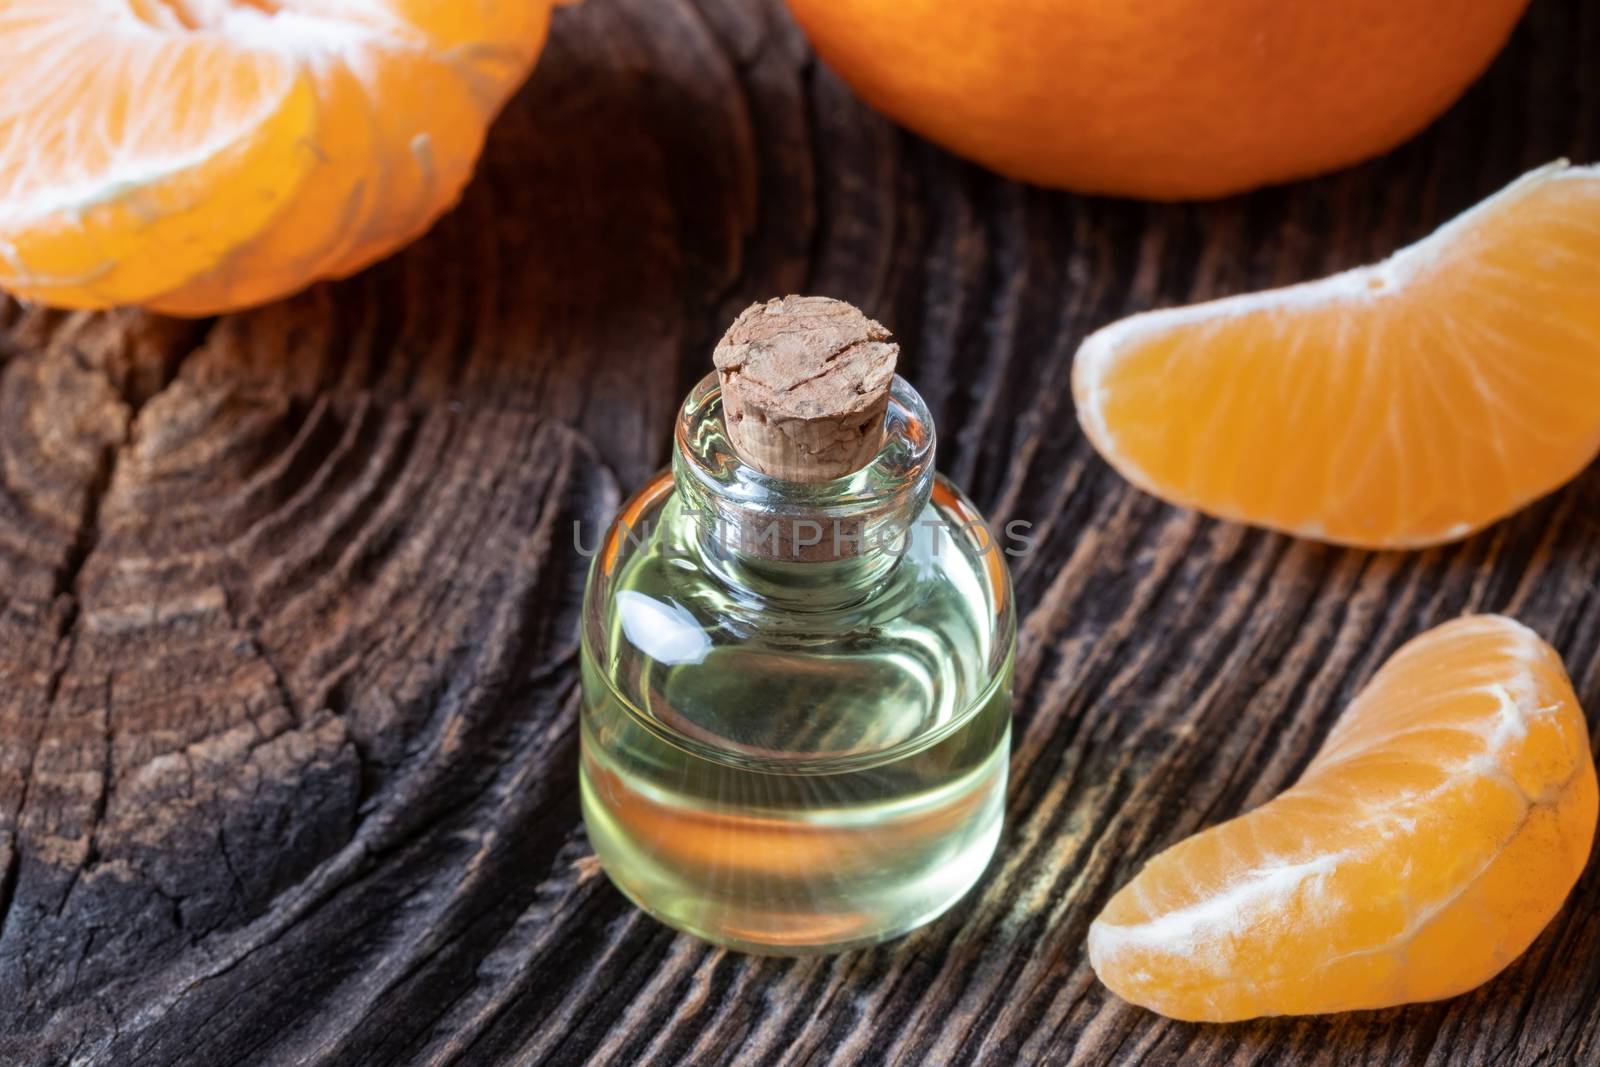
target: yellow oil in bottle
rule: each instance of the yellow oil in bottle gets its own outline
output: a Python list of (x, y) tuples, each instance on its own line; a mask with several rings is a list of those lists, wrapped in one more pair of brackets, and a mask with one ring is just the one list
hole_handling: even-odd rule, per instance
[[(1008, 755), (1014, 632), (1006, 574), (995, 545), (973, 532), (977, 515), (961, 495), (920, 460), (931, 440), (896, 460), (891, 443), (871, 485), (848, 499), (889, 500), (879, 515), (899, 510), (903, 536), (891, 557), (871, 545), (827, 563), (779, 567), (748, 566), (707, 538), (704, 482), (691, 492), (688, 454), (634, 498), (596, 557), (585, 609), (581, 777), (583, 812), (590, 840), (611, 880), (638, 905), (675, 928), (743, 951), (792, 954), (836, 951), (897, 936), (944, 912), (976, 883), (995, 850), (1002, 828)], [(715, 386), (704, 385), (686, 406), (684, 419), (715, 428)], [(723, 456), (715, 433), (680, 433), (680, 442)], [(921, 403), (911, 392), (896, 417), (915, 418)], [(912, 473), (899, 485), (893, 473), (903, 467)]]

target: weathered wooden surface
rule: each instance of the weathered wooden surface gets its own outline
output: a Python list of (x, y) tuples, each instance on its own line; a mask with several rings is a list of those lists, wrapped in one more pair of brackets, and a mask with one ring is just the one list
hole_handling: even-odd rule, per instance
[[(1161, 846), (1265, 798), (1294, 778), (1344, 703), (1387, 654), (1416, 631), (1470, 609), (1512, 612), (1556, 643), (1592, 713), (1600, 712), (1600, 470), (1462, 546), (1403, 556), (1334, 550), (1196, 518), (1129, 490), (1075, 432), (1067, 381), (1070, 352), (1087, 330), (1131, 310), (1316, 276), (1382, 255), (1551, 156), (1600, 157), (1600, 8), (1580, 0), (1537, 0), (1511, 48), (1466, 100), (1413, 145), (1350, 173), (1218, 204), (1170, 207), (1076, 198), (1020, 187), (950, 158), (868, 113), (811, 58), (773, 0), (593, 0), (563, 13), (535, 80), (508, 110), (464, 206), (414, 249), (352, 281), (213, 324), (47, 314), (0, 305), (0, 1063), (145, 1065), (776, 1061), (1559, 1064), (1600, 1061), (1600, 877), (1592, 866), (1566, 909), (1526, 956), (1481, 991), (1444, 1004), (1337, 1018), (1206, 1027), (1169, 1022), (1119, 1003), (1094, 982), (1081, 949), (1088, 922), (1112, 891)], [(670, 415), (732, 314), (750, 300), (793, 290), (842, 296), (894, 328), (942, 430), (941, 462), (997, 520), (1031, 519), (1041, 550), (1015, 569), (1024, 623), (1008, 840), (980, 892), (932, 927), (879, 950), (801, 962), (743, 959), (673, 935), (630, 908), (589, 861), (575, 796), (574, 624), (581, 573), (570, 526), (599, 523), (665, 454)]]

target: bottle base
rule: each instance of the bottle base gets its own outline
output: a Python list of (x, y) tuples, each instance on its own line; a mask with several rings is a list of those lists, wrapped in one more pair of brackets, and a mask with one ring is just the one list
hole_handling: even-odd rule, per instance
[(652, 907), (611, 876), (607, 869), (607, 878), (629, 901), (661, 924), (715, 946), (744, 954), (780, 958), (799, 958), (834, 955), (869, 948), (901, 938), (936, 920), (962, 900), (976, 883), (976, 877), (967, 888), (929, 912), (898, 925), (876, 932), (839, 940), (819, 941), (759, 941), (736, 936), (721, 928), (698, 927), (683, 922)]
[(597, 789), (586, 764), (581, 775), (583, 815), (593, 847), (610, 881), (634, 904), (665, 925), (718, 946), (754, 955), (805, 956), (836, 954), (893, 940), (929, 923), (958, 903), (981, 878), (997, 849), (1003, 827), (1003, 802), (1009, 744), (999, 745), (994, 762), (966, 790), (964, 819), (944, 826), (944, 840), (921, 855), (914, 866), (897, 865), (895, 852), (878, 832), (857, 843), (837, 831), (829, 843), (832, 860), (813, 855), (801, 867), (754, 863), (760, 853), (748, 839), (712, 856), (689, 856), (659, 834), (630, 833), (614, 806), (601, 801), (616, 788)]

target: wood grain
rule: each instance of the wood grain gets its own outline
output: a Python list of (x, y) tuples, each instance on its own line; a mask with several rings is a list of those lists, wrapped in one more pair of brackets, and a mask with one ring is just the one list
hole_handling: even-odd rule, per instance
[[(1348, 698), (1392, 650), (1423, 628), (1472, 609), (1511, 612), (1557, 645), (1592, 716), (1600, 707), (1600, 470), (1460, 546), (1409, 555), (1344, 552), (1202, 519), (1132, 491), (1095, 457), (1076, 431), (1067, 383), (1070, 354), (1087, 331), (1129, 311), (1313, 277), (1384, 255), (1549, 157), (1600, 158), (1600, 10), (1579, 0), (1536, 0), (1508, 50), (1461, 104), (1409, 146), (1345, 174), (1212, 204), (1163, 206), (1069, 196), (1008, 183), (911, 137), (865, 109), (809, 53), (776, 0), (596, 0), (561, 12), (540, 69), (497, 126), (479, 177), (458, 210), (409, 251), (356, 278), (253, 313), (202, 323), (0, 307), (0, 991), (0, 1061), (10, 1064), (1061, 1063), (1569, 1064), (1600, 1060), (1600, 876), (1592, 864), (1566, 909), (1523, 958), (1479, 991), (1446, 1003), (1349, 1016), (1210, 1027), (1170, 1022), (1118, 1002), (1096, 983), (1082, 952), (1087, 924), (1113, 891), (1159, 848), (1266, 798), (1295, 778)], [(892, 328), (941, 428), (941, 463), (997, 521), (1030, 520), (1039, 549), (1014, 570), (1024, 619), (1007, 841), (979, 891), (942, 920), (894, 945), (820, 961), (753, 960), (677, 937), (631, 908), (596, 870), (576, 812), (574, 639), (583, 564), (570, 530), (593, 531), (664, 457), (671, 414), (733, 314), (752, 300), (797, 290), (846, 298)]]

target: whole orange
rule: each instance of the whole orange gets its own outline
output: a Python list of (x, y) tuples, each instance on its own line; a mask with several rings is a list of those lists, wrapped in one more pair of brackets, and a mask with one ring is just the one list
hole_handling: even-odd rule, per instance
[(1137, 3), (1090, 0), (788, 0), (820, 57), (871, 104), (928, 138), (1012, 177), (1081, 191), (1170, 199), (1218, 196), (1334, 169), (1382, 152), (1418, 131), (1456, 99), (1502, 47), (1528, 0), (1149, 0)]

